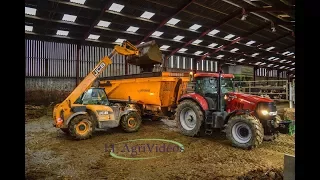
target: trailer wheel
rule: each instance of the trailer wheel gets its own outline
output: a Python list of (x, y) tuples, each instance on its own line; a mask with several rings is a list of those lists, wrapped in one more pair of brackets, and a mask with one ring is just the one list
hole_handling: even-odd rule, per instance
[(94, 128), (92, 125), (92, 123), (90, 117), (86, 115), (79, 115), (72, 119), (69, 125), (69, 129), (70, 135), (74, 138), (78, 140), (82, 140), (87, 139), (91, 137), (94, 130)]
[(200, 107), (194, 102), (190, 100), (184, 100), (177, 106), (175, 117), (176, 123), (180, 131), (183, 135), (190, 136), (198, 136), (200, 131), (201, 126), (203, 121), (203, 113)]
[(231, 141), (233, 146), (244, 149), (251, 149), (256, 147), (262, 143), (264, 135), (264, 132), (263, 127), (259, 120), (255, 117), (250, 115), (236, 115), (231, 118), (228, 122), (226, 130), (226, 134), (227, 138)]
[(136, 111), (132, 111), (122, 117), (120, 122), (122, 129), (126, 132), (135, 132), (139, 130), (141, 125), (142, 120), (140, 115)]

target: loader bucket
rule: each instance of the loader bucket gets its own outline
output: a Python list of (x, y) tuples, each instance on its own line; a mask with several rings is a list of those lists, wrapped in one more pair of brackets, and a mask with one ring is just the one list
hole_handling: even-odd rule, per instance
[(145, 66), (149, 65), (153, 67), (154, 64), (161, 64), (162, 62), (162, 54), (158, 46), (155, 42), (156, 41), (152, 41), (136, 46), (140, 51), (140, 55), (138, 56), (129, 56), (127, 57), (128, 63), (139, 66)]

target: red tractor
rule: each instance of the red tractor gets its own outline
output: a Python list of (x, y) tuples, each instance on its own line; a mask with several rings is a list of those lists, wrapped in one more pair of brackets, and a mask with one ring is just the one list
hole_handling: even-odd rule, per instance
[(233, 146), (245, 149), (250, 149), (256, 147), (261, 144), (263, 140), (271, 140), (275, 139), (279, 129), (281, 122), (276, 120), (277, 111), (276, 106), (274, 101), (270, 99), (257, 96), (234, 92), (233, 74), (224, 74), (220, 71), (219, 73), (195, 73), (187, 88), (187, 93), (180, 98), (176, 111), (175, 117), (178, 127), (182, 134), (189, 136), (199, 136), (201, 130), (204, 130), (206, 134), (211, 135), (214, 129), (219, 129), (225, 131), (228, 139), (232, 142)]

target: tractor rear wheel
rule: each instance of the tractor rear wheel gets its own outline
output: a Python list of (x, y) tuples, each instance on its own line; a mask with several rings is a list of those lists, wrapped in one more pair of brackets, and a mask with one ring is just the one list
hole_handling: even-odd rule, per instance
[(204, 119), (202, 110), (197, 103), (194, 102), (190, 100), (184, 100), (177, 106), (175, 117), (176, 123), (181, 133), (184, 135), (193, 137), (194, 136), (199, 136), (200, 132), (200, 130), (203, 120)]
[(238, 115), (231, 117), (228, 122), (226, 130), (226, 134), (227, 138), (231, 141), (233, 146), (244, 149), (251, 149), (256, 147), (262, 143), (264, 135), (264, 130), (262, 125), (259, 120), (255, 117), (251, 115)]
[(69, 129), (70, 135), (74, 138), (78, 140), (84, 140), (89, 138), (92, 137), (92, 134), (94, 130), (94, 128), (92, 125), (91, 119), (89, 116), (85, 115), (79, 115), (75, 117), (74, 117), (69, 124)]
[(135, 132), (139, 130), (142, 122), (141, 116), (140, 116), (139, 112), (133, 111), (130, 112), (122, 117), (120, 122), (122, 129), (126, 132)]

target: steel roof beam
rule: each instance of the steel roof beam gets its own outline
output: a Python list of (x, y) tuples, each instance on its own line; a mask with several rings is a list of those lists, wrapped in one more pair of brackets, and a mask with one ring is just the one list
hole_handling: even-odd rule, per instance
[(111, 4), (113, 1), (114, 0), (110, 0), (106, 1), (106, 2), (103, 8), (101, 9), (99, 14), (91, 24), (88, 30), (84, 35), (81, 41), (81, 45), (82, 44), (84, 40), (88, 37), (90, 33), (94, 28), (97, 24), (98, 22), (101, 18), (105, 12)]
[(235, 12), (230, 14), (221, 20), (210, 28), (205, 31), (202, 33), (196, 38), (191, 40), (185, 44), (180, 48), (178, 48), (172, 51), (166, 58), (168, 58), (174, 54), (182, 48), (186, 47), (187, 46), (197, 39), (198, 39), (206, 35), (211, 31), (217, 28), (226, 23), (232, 19), (238, 16), (239, 15), (244, 14), (250, 12), (260, 12), (277, 11), (290, 11), (293, 9), (289, 8), (285, 9), (285, 8), (280, 9), (271, 7), (272, 8), (248, 8), (247, 10), (243, 9), (236, 11)]
[(175, 13), (161, 22), (155, 29), (151, 31), (143, 38), (141, 39), (143, 40), (138, 41), (137, 44), (139, 44), (144, 41), (148, 38), (157, 30), (163, 26), (172, 18), (188, 7), (188, 6), (194, 2), (196, 0), (188, 0), (190, 1), (186, 4)]

